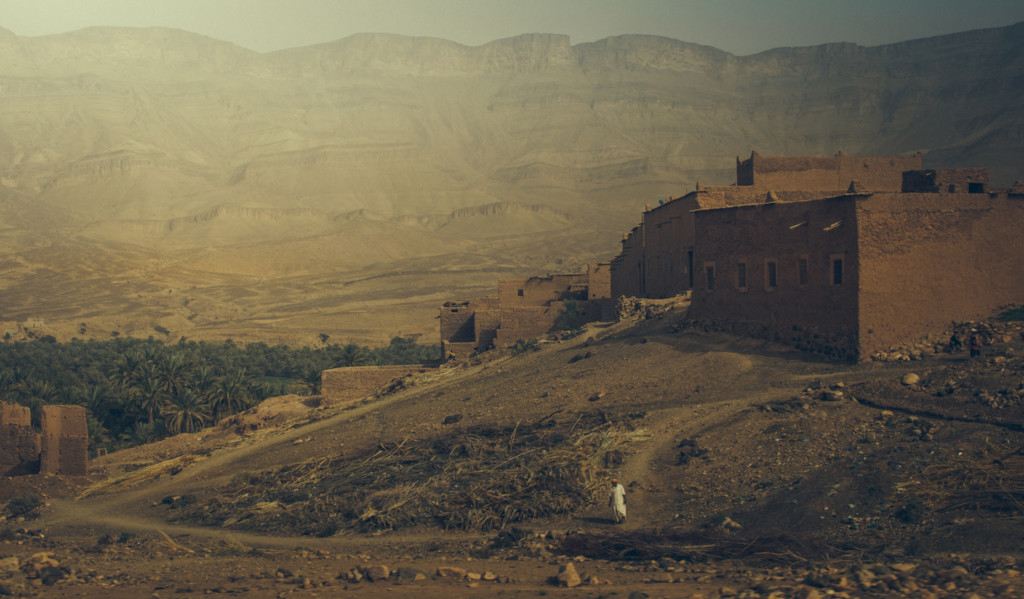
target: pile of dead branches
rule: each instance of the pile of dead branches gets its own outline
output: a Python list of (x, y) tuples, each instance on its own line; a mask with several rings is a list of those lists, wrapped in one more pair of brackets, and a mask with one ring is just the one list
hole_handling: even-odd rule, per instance
[(433, 439), (380, 443), (374, 451), (358, 456), (322, 458), (285, 468), (238, 477), (213, 499), (183, 509), (180, 519), (261, 532), (282, 532), (327, 536), (346, 529), (369, 532), (423, 525), (462, 530), (489, 531), (530, 519), (573, 513), (603, 497), (599, 491), (606, 483), (605, 456), (646, 435), (643, 431), (582, 415), (574, 422), (558, 426), (548, 422), (497, 429), (476, 429)]
[(940, 511), (979, 510), (1019, 514), (1024, 513), (1024, 447), (1013, 452), (983, 460), (964, 458), (946, 461), (926, 468), (919, 480), (907, 485), (906, 489)]

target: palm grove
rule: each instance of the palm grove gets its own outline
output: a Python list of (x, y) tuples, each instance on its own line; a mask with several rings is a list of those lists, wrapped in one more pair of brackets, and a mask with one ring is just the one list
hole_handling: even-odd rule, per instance
[(42, 406), (52, 404), (79, 405), (86, 408), (91, 451), (101, 447), (111, 450), (145, 443), (183, 432), (195, 432), (220, 419), (245, 410), (267, 398), (288, 393), (318, 394), (320, 374), (325, 369), (348, 366), (420, 363), (436, 359), (440, 351), (437, 345), (420, 345), (412, 338), (396, 337), (386, 346), (374, 348), (352, 344), (293, 349), (286, 346), (252, 342), (242, 347), (229, 340), (221, 343), (184, 341), (169, 345), (154, 339), (117, 338), (106, 341), (74, 341), (56, 344), (51, 338), (0, 344), (0, 399), (30, 407), (34, 424), (38, 425)]

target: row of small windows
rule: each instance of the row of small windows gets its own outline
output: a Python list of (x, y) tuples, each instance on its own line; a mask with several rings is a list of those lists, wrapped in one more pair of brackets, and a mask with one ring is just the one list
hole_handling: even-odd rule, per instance
[[(843, 286), (844, 274), (844, 258), (840, 256), (830, 256), (829, 261), (828, 282), (830, 286)], [(766, 259), (764, 265), (764, 286), (766, 290), (771, 291), (779, 287), (779, 267), (776, 259)], [(810, 278), (809, 258), (805, 257), (799, 257), (796, 263), (796, 271), (798, 286), (804, 286), (808, 285)], [(748, 287), (747, 261), (740, 261), (735, 264), (735, 287), (742, 291), (746, 291)], [(705, 262), (705, 284), (708, 291), (715, 290), (717, 283), (716, 262)]]

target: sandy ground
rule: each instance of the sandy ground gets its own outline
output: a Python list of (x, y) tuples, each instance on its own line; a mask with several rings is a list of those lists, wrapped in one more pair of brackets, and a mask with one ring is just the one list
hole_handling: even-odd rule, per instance
[[(364, 595), (406, 597), (477, 596), (690, 597), (739, 596), (889, 596), (897, 592), (920, 596), (1013, 596), (1022, 536), (1021, 483), (1024, 441), (1019, 337), (993, 343), (979, 359), (944, 352), (916, 361), (851, 365), (823, 362), (777, 346), (681, 328), (679, 310), (611, 325), (591, 326), (583, 335), (516, 356), (500, 352), (408, 382), (405, 389), (347, 406), (317, 405), (317, 398), (285, 398), (253, 415), (244, 435), (236, 423), (99, 458), (83, 479), (29, 477), (3, 480), (3, 499), (33, 487), (49, 496), (37, 519), (7, 522), (0, 557), (17, 556), (20, 570), (0, 575), (5, 590), (30, 596), (103, 597), (183, 596), (236, 592), (255, 597)], [(628, 485), (629, 517), (623, 526), (612, 525), (601, 493), (576, 513), (519, 523), (525, 537), (510, 547), (495, 547), (496, 533), (453, 532), (426, 526), (368, 533), (345, 529), (326, 537), (289, 534), (286, 522), (276, 534), (256, 534), (243, 526), (199, 526), (184, 519), (163, 499), (186, 494), (210, 502), (236, 477), (312, 460), (361, 455), (381, 444), (460, 435), (479, 428), (548, 419), (565, 423), (597, 414), (642, 432), (609, 472)], [(24, 575), (26, 559), (48, 551), (64, 573), (50, 581)], [(549, 581), (567, 562), (575, 565), (583, 584), (566, 589)], [(366, 579), (372, 565), (386, 565), (392, 574), (374, 583)], [(462, 568), (454, 577), (439, 576), (442, 567)], [(908, 372), (921, 378), (913, 386), (902, 383)], [(984, 480), (1002, 485), (1004, 493), (993, 493)]]

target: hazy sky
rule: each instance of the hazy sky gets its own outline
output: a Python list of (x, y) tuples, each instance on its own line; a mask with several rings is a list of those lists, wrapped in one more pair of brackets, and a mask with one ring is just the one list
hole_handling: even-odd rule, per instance
[(803, 46), (842, 41), (875, 45), (974, 29), (1003, 26), (1024, 21), (1024, 0), (0, 0), (0, 26), (22, 36), (36, 36), (100, 25), (147, 27), (164, 26), (195, 32), (262, 52), (327, 42), (365, 31), (436, 37), (474, 46), (524, 33), (565, 33), (575, 44), (627, 33), (655, 34), (716, 47), (742, 56), (781, 46)]

